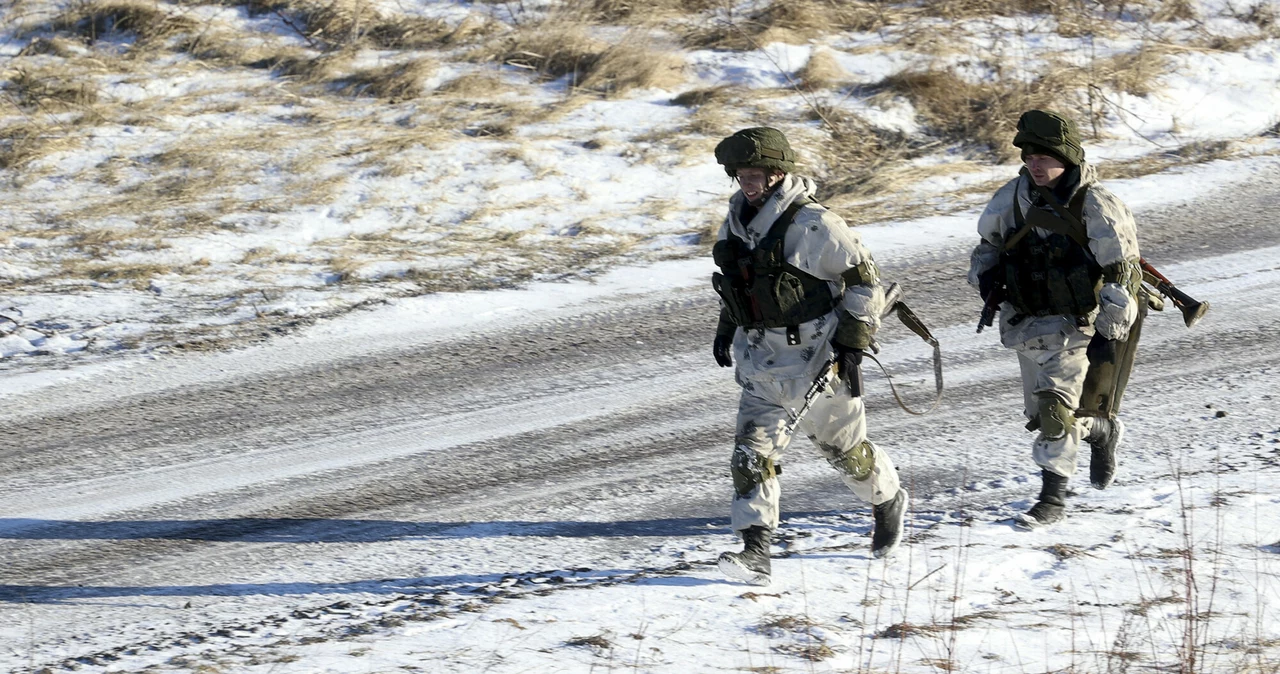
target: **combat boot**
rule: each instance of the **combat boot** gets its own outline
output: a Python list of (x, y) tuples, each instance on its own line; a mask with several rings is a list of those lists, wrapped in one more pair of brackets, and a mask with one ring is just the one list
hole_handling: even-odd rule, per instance
[(718, 565), (723, 574), (731, 578), (741, 580), (753, 585), (768, 585), (771, 580), (770, 547), (774, 530), (761, 526), (752, 526), (742, 531), (745, 549), (741, 552), (723, 552), (718, 559)]
[(1064, 518), (1065, 496), (1068, 478), (1049, 471), (1042, 469), (1042, 488), (1038, 498), (1038, 502), (1027, 512), (1019, 515), (1015, 518), (1017, 523), (1022, 527), (1029, 530), (1043, 527), (1056, 523)]
[(1112, 420), (1101, 418), (1095, 418), (1093, 427), (1086, 439), (1091, 448), (1090, 479), (1093, 487), (1100, 490), (1106, 489), (1113, 481), (1117, 464), (1116, 457), (1116, 450), (1124, 434), (1124, 424), (1118, 419)]
[(875, 558), (886, 558), (893, 554), (900, 543), (907, 509), (908, 495), (906, 489), (900, 489), (894, 498), (873, 507), (874, 525), (872, 544), (872, 553)]

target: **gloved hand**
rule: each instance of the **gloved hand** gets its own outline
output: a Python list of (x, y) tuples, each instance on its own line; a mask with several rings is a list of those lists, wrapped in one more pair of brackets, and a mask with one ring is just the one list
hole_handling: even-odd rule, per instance
[(733, 366), (732, 352), (733, 334), (717, 334), (713, 344), (713, 354), (718, 365), (722, 367), (729, 367)]
[(1099, 332), (1093, 336), (1087, 348), (1086, 352), (1087, 358), (1090, 363), (1096, 363), (1115, 362), (1117, 351), (1117, 341), (1108, 339)]
[(864, 354), (864, 350), (849, 347), (833, 341), (833, 347), (836, 352), (839, 378), (849, 389), (852, 396), (857, 397), (862, 397), (862, 376), (860, 367)]
[(1099, 310), (1093, 324), (1098, 334), (1109, 340), (1123, 340), (1127, 338), (1130, 330), (1136, 320), (1138, 311), (1137, 302), (1123, 287), (1115, 283), (1105, 283), (1099, 293)]

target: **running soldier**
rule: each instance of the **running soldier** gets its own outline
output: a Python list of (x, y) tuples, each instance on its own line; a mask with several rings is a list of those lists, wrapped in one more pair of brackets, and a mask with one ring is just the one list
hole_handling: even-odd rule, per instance
[(1125, 346), (1139, 313), (1139, 289), (1142, 279), (1134, 218), (1127, 207), (1113, 194), (1097, 184), (1097, 170), (1087, 162), (1075, 122), (1057, 113), (1031, 109), (1020, 117), (1013, 144), (1020, 149), (1024, 166), (1019, 175), (997, 191), (981, 215), (977, 227), (981, 241), (972, 253), (969, 281), (987, 304), (983, 320), (989, 320), (991, 307), (999, 306), (1001, 343), (1018, 354), (1029, 430), (1038, 430), (1031, 456), (1041, 469), (1042, 487), (1036, 503), (1016, 521), (1027, 529), (1053, 524), (1063, 518), (1068, 479), (1076, 472), (1079, 444), (1085, 440), (1091, 447), (1090, 474), (1093, 487), (1104, 490), (1112, 482), (1116, 467), (1116, 450), (1125, 430), (1121, 421), (1107, 416), (1087, 416), (1079, 407), (1090, 365), (1116, 364), (1117, 345)]
[(770, 545), (779, 521), (779, 459), (791, 440), (786, 430), (790, 411), (801, 407), (807, 390), (834, 352), (839, 375), (797, 424), (859, 499), (874, 505), (873, 555), (889, 556), (900, 541), (908, 498), (889, 455), (867, 439), (861, 388), (860, 362), (878, 327), (885, 297), (872, 256), (842, 219), (813, 200), (816, 186), (811, 179), (793, 174), (796, 156), (783, 133), (771, 127), (746, 128), (721, 141), (715, 151), (716, 159), (741, 188), (732, 197), (713, 252), (719, 272), (712, 281), (723, 302), (712, 353), (720, 367), (736, 366), (735, 377), (742, 389), (730, 466), (735, 492), (731, 507), (732, 528), (744, 539), (744, 551), (722, 553), (718, 562), (725, 575), (758, 585), (771, 582)]

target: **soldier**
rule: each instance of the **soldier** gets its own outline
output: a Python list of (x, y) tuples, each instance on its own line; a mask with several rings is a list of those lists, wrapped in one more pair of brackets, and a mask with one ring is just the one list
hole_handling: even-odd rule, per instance
[(1093, 487), (1104, 490), (1114, 478), (1117, 448), (1125, 430), (1119, 419), (1080, 415), (1081, 394), (1091, 364), (1115, 364), (1117, 344), (1124, 344), (1138, 317), (1141, 272), (1134, 217), (1117, 197), (1096, 183), (1096, 169), (1086, 162), (1077, 125), (1058, 113), (1031, 109), (1020, 117), (1013, 144), (1020, 148), (1024, 166), (1019, 175), (997, 191), (978, 220), (980, 242), (972, 253), (969, 281), (991, 307), (999, 301), (1001, 344), (1018, 352), (1029, 429), (1040, 431), (1033, 443), (1032, 456), (1041, 469), (1042, 487), (1036, 504), (1015, 520), (1027, 530), (1055, 523), (1064, 517), (1064, 497), (1069, 478), (1076, 472), (1080, 441), (1088, 442), (1091, 449), (1090, 474)]
[(744, 539), (744, 551), (722, 553), (718, 566), (728, 576), (758, 585), (770, 582), (769, 546), (779, 521), (779, 458), (791, 439), (785, 430), (790, 410), (801, 407), (806, 392), (834, 350), (839, 374), (798, 425), (839, 473), (851, 492), (874, 507), (873, 555), (887, 557), (899, 544), (908, 499), (889, 454), (867, 440), (861, 390), (860, 361), (879, 325), (884, 294), (872, 256), (842, 219), (813, 200), (816, 186), (812, 180), (794, 174), (795, 155), (782, 131), (759, 126), (739, 131), (717, 145), (715, 157), (741, 188), (732, 198), (712, 254), (721, 272), (712, 277), (723, 302), (712, 352), (721, 367), (736, 366), (735, 377), (742, 389), (730, 466), (735, 490), (731, 508), (732, 527)]

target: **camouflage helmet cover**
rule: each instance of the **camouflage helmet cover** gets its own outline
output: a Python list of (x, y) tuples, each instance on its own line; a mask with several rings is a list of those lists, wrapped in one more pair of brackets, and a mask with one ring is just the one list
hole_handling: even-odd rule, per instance
[(776, 169), (790, 174), (795, 168), (795, 154), (781, 130), (770, 127), (754, 127), (741, 130), (722, 140), (715, 148), (715, 155), (718, 163), (722, 164), (730, 177), (735, 177), (737, 169), (750, 168)]
[(1022, 114), (1017, 124), (1017, 133), (1012, 143), (1021, 149), (1024, 158), (1030, 154), (1048, 154), (1058, 157), (1068, 164), (1079, 165), (1086, 159), (1078, 128), (1072, 120), (1064, 115), (1055, 112), (1033, 109)]

